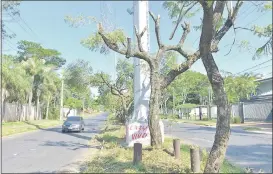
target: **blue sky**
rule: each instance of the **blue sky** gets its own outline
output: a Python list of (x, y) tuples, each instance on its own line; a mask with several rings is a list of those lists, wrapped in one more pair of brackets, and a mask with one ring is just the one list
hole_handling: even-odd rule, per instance
[[(100, 2), (93, 1), (62, 1), (52, 2), (42, 1), (38, 2), (28, 1), (23, 1), (19, 7), (22, 19), (28, 24), (28, 28), (22, 20), (10, 23), (6, 23), (10, 31), (16, 33), (16, 38), (3, 43), (3, 49), (5, 54), (14, 54), (16, 49), (16, 43), (20, 40), (28, 40), (41, 43), (45, 47), (55, 49), (62, 53), (62, 56), (67, 59), (67, 63), (80, 59), (84, 59), (90, 61), (94, 71), (103, 71), (112, 74), (114, 71), (114, 63), (113, 54), (108, 56), (102, 55), (98, 52), (91, 52), (80, 44), (81, 39), (88, 37), (88, 35), (96, 30), (95, 23), (78, 28), (72, 28), (64, 22), (64, 17), (67, 15), (75, 16), (80, 15), (93, 16), (100, 19)], [(234, 37), (234, 33), (231, 29), (221, 42), (219, 47), (220, 51), (215, 55), (215, 59), (220, 69), (234, 73), (236, 73), (270, 59), (272, 57), (263, 57), (258, 60), (252, 60), (253, 53), (246, 51), (239, 51), (238, 47), (234, 46), (231, 53), (227, 56), (224, 56), (229, 50)], [(113, 13), (109, 15), (109, 20), (113, 22), (118, 27), (123, 29), (127, 35), (132, 36), (132, 16), (129, 16), (126, 9), (132, 7), (132, 2), (128, 1), (107, 2)], [(257, 11), (253, 5), (247, 3), (242, 7), (236, 22), (236, 26), (245, 27), (250, 27), (255, 24), (264, 26), (272, 22), (272, 12), (262, 13)], [(162, 41), (168, 44), (173, 43), (177, 43), (182, 33), (181, 28), (177, 32), (173, 41), (168, 40), (170, 34), (173, 27), (172, 23), (168, 16), (168, 12), (164, 10), (160, 1), (150, 2), (150, 10), (155, 14), (160, 14), (161, 18), (161, 29)], [(260, 46), (265, 40), (259, 38), (246, 31), (237, 31), (236, 36), (236, 40), (248, 40), (254, 48)], [(185, 44), (186, 48), (193, 52), (198, 47), (200, 33), (192, 29)], [(268, 66), (267, 68), (256, 70), (255, 73), (269, 74), (272, 70), (272, 62), (269, 62), (257, 68)], [(151, 51), (156, 50), (153, 23), (150, 19)], [(200, 60), (191, 69), (205, 74), (205, 70)], [(192, 26), (200, 24), (200, 15), (189, 20)], [(123, 58), (121, 55), (117, 57)]]

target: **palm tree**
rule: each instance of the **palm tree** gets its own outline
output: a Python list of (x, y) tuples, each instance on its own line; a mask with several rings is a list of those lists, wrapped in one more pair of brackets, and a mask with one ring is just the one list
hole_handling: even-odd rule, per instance
[(33, 56), (24, 61), (22, 61), (22, 65), (30, 77), (31, 88), (29, 91), (29, 96), (28, 100), (29, 106), (29, 117), (32, 113), (31, 112), (31, 108), (33, 97), (33, 92), (36, 91), (36, 100), (35, 98), (36, 104), (38, 101), (38, 97), (37, 93), (40, 85), (42, 81), (41, 81), (43, 74), (50, 71), (54, 69), (55, 68), (51, 65), (46, 65), (44, 59), (39, 59), (38, 57), (34, 56)]

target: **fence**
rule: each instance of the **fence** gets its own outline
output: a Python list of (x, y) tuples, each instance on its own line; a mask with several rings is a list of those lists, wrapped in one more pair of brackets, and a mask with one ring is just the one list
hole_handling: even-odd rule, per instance
[[(46, 108), (41, 106), (39, 107), (38, 114), (37, 113), (37, 108), (36, 106), (32, 106), (29, 108), (28, 104), (23, 104), (23, 105), (16, 103), (3, 103), (5, 104), (1, 105), (2, 109), (2, 113), (1, 118), (2, 116), (2, 121), (7, 122), (21, 121), (34, 120), (38, 120), (42, 119), (43, 115), (42, 117), (43, 113), (46, 112)], [(79, 114), (80, 113), (79, 110), (73, 109), (72, 109), (69, 114), (68, 116), (75, 116)], [(63, 108), (63, 118), (65, 117), (69, 110), (68, 108)], [(58, 115), (60, 114), (58, 113), (57, 113)]]
[[(238, 104), (232, 105), (231, 110), (231, 115), (232, 117), (239, 116), (245, 119), (243, 120), (247, 122), (254, 121), (272, 121), (272, 100), (265, 100), (263, 101), (250, 101), (248, 102), (246, 101), (240, 104)], [(175, 111), (175, 115), (179, 115), (180, 118), (187, 117), (187, 115), (191, 115), (190, 116), (195, 118), (199, 118), (199, 107), (195, 107), (197, 108), (183, 109), (183, 108), (179, 111)], [(211, 106), (211, 118), (217, 118), (217, 106)], [(205, 106), (201, 106), (202, 118), (206, 118), (207, 116), (207, 107)], [(172, 110), (168, 110), (167, 114), (172, 114)]]
[(6, 122), (17, 121), (36, 120), (37, 120), (41, 119), (41, 107), (39, 107), (38, 114), (37, 113), (37, 107), (33, 106), (30, 107), (26, 104), (22, 105), (15, 103), (5, 103), (1, 106), (2, 108), (2, 121)]

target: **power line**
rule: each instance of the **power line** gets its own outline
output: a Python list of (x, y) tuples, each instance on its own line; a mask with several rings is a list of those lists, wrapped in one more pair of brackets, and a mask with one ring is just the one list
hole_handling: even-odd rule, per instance
[(244, 72), (259, 66), (266, 63), (270, 61), (272, 61), (272, 59), (268, 60), (259, 64), (244, 70), (235, 74), (236, 75)]
[(273, 64), (262, 67), (252, 70), (251, 71), (251, 72), (256, 71), (260, 69), (266, 68), (272, 66), (272, 65)]

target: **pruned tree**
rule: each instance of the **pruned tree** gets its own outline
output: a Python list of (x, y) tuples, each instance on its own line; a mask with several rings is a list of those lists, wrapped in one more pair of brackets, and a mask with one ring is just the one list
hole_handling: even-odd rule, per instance
[(117, 116), (122, 123), (124, 123), (128, 120), (132, 113), (133, 101), (133, 66), (128, 61), (120, 60), (119, 60), (117, 64), (117, 69), (116, 67), (117, 73), (117, 78), (113, 83), (110, 79), (110, 76), (104, 73), (96, 73), (93, 78), (91, 83), (95, 86), (100, 87), (100, 86), (104, 86), (108, 88), (112, 95), (117, 96), (118, 98), (121, 102), (120, 108), (118, 108), (117, 112), (116, 110)]
[[(110, 33), (105, 32), (103, 26), (99, 23), (97, 32), (88, 38), (90, 43), (84, 45), (94, 51), (103, 42), (112, 50), (128, 58), (133, 57), (146, 61), (150, 69), (150, 79), (151, 91), (149, 107), (149, 126), (152, 146), (160, 147), (162, 144), (162, 138), (159, 125), (159, 102), (161, 91), (167, 87), (176, 77), (189, 69), (195, 62), (201, 58), (206, 70), (208, 78), (213, 90), (215, 102), (218, 108), (217, 113), (217, 124), (215, 138), (205, 169), (205, 173), (218, 173), (225, 155), (230, 134), (230, 107), (229, 107), (226, 93), (224, 89), (224, 80), (213, 57), (213, 53), (218, 52), (218, 46), (220, 42), (226, 34), (234, 25), (238, 12), (243, 5), (243, 1), (236, 1), (234, 7), (229, 5), (227, 1), (207, 1), (201, 0), (197, 1), (191, 1), (165, 2), (168, 3), (178, 3), (178, 5), (169, 4), (165, 4), (174, 20), (175, 27), (171, 34), (170, 39), (172, 39), (180, 24), (183, 32), (177, 45), (167, 45), (162, 42), (160, 35), (160, 16), (155, 16), (151, 11), (149, 13), (154, 23), (154, 28), (158, 47), (156, 55), (151, 54), (145, 51), (142, 47), (141, 39), (147, 28), (142, 31), (135, 30), (137, 41), (134, 48), (130, 36), (125, 40), (123, 35), (113, 37)], [(202, 9), (201, 25), (198, 27), (202, 30), (198, 49), (192, 53), (188, 52), (184, 46), (185, 41), (191, 30), (190, 23), (185, 21), (186, 17), (194, 15), (198, 8)], [(160, 75), (160, 63), (165, 54), (171, 51), (177, 52), (186, 60), (175, 68), (173, 68), (165, 75)], [(227, 14), (226, 19), (222, 16)], [(224, 13), (225, 8), (227, 13)]]

